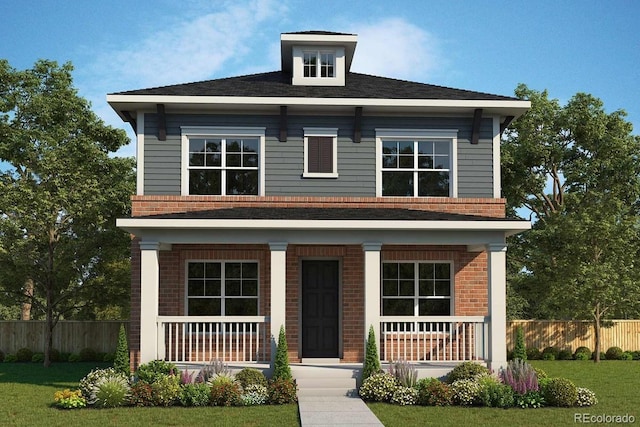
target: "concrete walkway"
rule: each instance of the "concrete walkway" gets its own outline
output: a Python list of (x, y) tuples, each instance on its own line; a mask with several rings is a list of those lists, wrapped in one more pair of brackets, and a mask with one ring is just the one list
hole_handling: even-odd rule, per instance
[(341, 426), (371, 426), (382, 427), (383, 425), (366, 405), (359, 397), (341, 396), (299, 396), (298, 403), (301, 427), (318, 426), (336, 427)]

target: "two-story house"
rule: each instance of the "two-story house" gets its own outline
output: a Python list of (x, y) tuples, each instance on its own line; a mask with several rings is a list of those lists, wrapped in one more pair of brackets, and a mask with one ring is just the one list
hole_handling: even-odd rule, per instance
[(135, 130), (137, 141), (137, 194), (132, 197), (132, 217), (119, 219), (117, 225), (135, 236), (132, 249), (131, 355), (135, 365), (157, 358), (186, 363), (216, 359), (241, 362), (270, 361), (280, 326), (286, 327), (290, 362), (295, 363), (306, 359), (362, 363), (369, 326), (374, 327), (382, 360), (440, 361), (485, 360), (492, 368), (506, 364), (505, 268), (506, 236), (529, 229), (530, 223), (505, 218), (505, 200), (501, 198), (500, 169), (500, 134), (507, 125), (530, 107), (529, 102), (507, 97), (350, 72), (358, 36), (352, 34), (312, 31), (281, 34), (281, 70), (271, 72), (108, 94), (109, 105)]

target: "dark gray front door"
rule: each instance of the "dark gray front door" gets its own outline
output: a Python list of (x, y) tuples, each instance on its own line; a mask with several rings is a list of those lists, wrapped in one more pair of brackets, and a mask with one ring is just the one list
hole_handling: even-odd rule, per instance
[(334, 358), (339, 356), (339, 261), (332, 261), (304, 260), (302, 266), (302, 357), (311, 358)]

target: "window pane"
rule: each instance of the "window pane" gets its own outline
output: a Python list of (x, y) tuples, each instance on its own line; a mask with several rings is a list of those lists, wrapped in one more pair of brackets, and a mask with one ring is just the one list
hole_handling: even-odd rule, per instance
[(190, 279), (193, 278), (204, 278), (205, 268), (205, 264), (203, 263), (189, 263), (188, 266), (188, 276)]
[(255, 138), (251, 138), (253, 139), (244, 139), (243, 142), (243, 152), (246, 153), (257, 153), (259, 150), (259, 139)]
[(413, 154), (414, 150), (414, 145), (413, 141), (398, 141), (398, 145), (399, 153), (402, 154)]
[(419, 295), (422, 296), (433, 296), (434, 294), (434, 289), (435, 285), (433, 280), (421, 280), (419, 283)]
[(413, 296), (415, 292), (415, 286), (414, 281), (410, 281), (402, 280), (404, 281), (400, 281), (399, 285), (400, 295), (403, 296)]
[(383, 156), (383, 163), (382, 167), (385, 168), (398, 168), (398, 156), (392, 155), (387, 155)]
[(449, 169), (449, 157), (447, 156), (435, 156), (434, 159), (434, 168), (437, 169)]
[(218, 298), (189, 298), (188, 303), (188, 315), (193, 316), (217, 316), (221, 315), (221, 300)]
[(413, 172), (382, 172), (382, 196), (413, 196)]
[(220, 153), (221, 151), (221, 139), (207, 139), (206, 142), (206, 150), (207, 152), (216, 153)]
[(242, 277), (246, 279), (249, 278), (253, 278), (257, 279), (258, 275), (258, 267), (257, 263), (242, 263)]
[(241, 281), (239, 280), (231, 280), (227, 279), (225, 282), (225, 295), (228, 296), (241, 296)]
[(188, 296), (202, 296), (205, 294), (204, 291), (204, 283), (206, 283), (202, 280), (189, 280), (188, 283)]
[(383, 154), (397, 154), (398, 152), (397, 141), (383, 141)]
[(213, 278), (221, 278), (221, 264), (219, 263), (206, 263), (205, 269), (205, 273), (206, 277), (210, 279)]
[(243, 276), (241, 274), (242, 270), (241, 263), (237, 262), (229, 262), (225, 264), (225, 275), (226, 279), (239, 279)]
[(324, 53), (326, 54), (321, 54), (321, 77), (334, 77), (334, 55), (329, 53)]
[(221, 170), (207, 170), (197, 169), (189, 171), (189, 194), (196, 195), (206, 195), (208, 194), (217, 195), (221, 194)]
[(226, 141), (226, 149), (227, 153), (239, 153), (241, 152), (242, 140), (235, 138), (228, 138)]
[(243, 280), (242, 285), (242, 295), (245, 296), (258, 296), (258, 284), (257, 280)]
[[(445, 197), (449, 196), (449, 172), (418, 172), (418, 188), (419, 196), (428, 196)], [(384, 178), (383, 180), (383, 186), (384, 184)]]
[(448, 142), (436, 142), (434, 143), (435, 149), (435, 154), (446, 155), (448, 156), (450, 151), (450, 143)]
[(398, 281), (396, 280), (384, 280), (383, 283), (383, 296), (398, 296)]
[(315, 52), (308, 52), (303, 54), (304, 70), (304, 77), (317, 77), (316, 67), (317, 59)]
[(252, 170), (244, 171), (242, 170), (228, 170), (226, 177), (227, 180), (226, 185), (226, 195), (258, 195), (258, 170)]
[(189, 158), (189, 166), (204, 166), (205, 162), (205, 156), (204, 154), (194, 153), (190, 153)]
[(419, 265), (419, 277), (421, 280), (432, 279), (434, 278), (434, 272), (435, 264), (429, 263), (422, 263), (420, 264)]
[(383, 299), (383, 316), (401, 316), (403, 315), (412, 316), (414, 315), (414, 299)]
[(402, 279), (414, 281), (413, 280), (415, 277), (415, 271), (414, 264), (412, 263), (399, 263), (399, 278)]
[(227, 154), (226, 157), (226, 163), (227, 167), (238, 167), (242, 166), (241, 163), (241, 154)]
[(412, 169), (414, 166), (414, 159), (413, 155), (400, 155), (398, 160), (399, 164), (398, 163), (399, 168), (407, 169)]
[(419, 316), (436, 315), (450, 315), (450, 299), (421, 299), (419, 302)]
[(258, 155), (256, 154), (243, 154), (242, 161), (242, 166), (245, 167), (258, 167)]
[(439, 280), (435, 282), (435, 295), (440, 296), (450, 296), (450, 282), (448, 281)]
[(384, 263), (383, 266), (383, 279), (397, 279), (398, 277), (398, 264), (396, 263)]
[(191, 153), (204, 152), (205, 150), (205, 139), (189, 139), (189, 150)]
[(450, 279), (451, 275), (451, 271), (450, 264), (440, 263), (436, 264), (435, 265), (435, 276), (433, 276), (437, 279)]
[(433, 158), (429, 156), (419, 156), (418, 161), (418, 168), (423, 169), (432, 169), (433, 167)]
[(219, 154), (207, 154), (205, 157), (205, 162), (207, 167), (220, 167), (221, 165), (221, 155)]
[(229, 298), (225, 300), (225, 315), (230, 316), (254, 316), (258, 314), (258, 300), (255, 298)]
[(421, 154), (432, 155), (434, 151), (433, 146), (433, 142), (429, 141), (421, 141), (419, 142), (418, 143), (418, 153)]
[(206, 292), (205, 296), (220, 296), (221, 294), (221, 280), (207, 280), (205, 286)]

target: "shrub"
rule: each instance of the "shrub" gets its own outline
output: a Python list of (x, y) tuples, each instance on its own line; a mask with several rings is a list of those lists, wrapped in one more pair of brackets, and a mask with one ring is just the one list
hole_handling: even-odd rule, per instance
[(575, 351), (572, 357), (576, 360), (589, 360), (591, 357), (592, 352), (589, 348), (584, 346), (579, 346)]
[(62, 361), (61, 358), (61, 354), (59, 350), (52, 348), (51, 350), (50, 348), (49, 360), (52, 362), (58, 362)]
[[(514, 390), (508, 385), (497, 382), (480, 383), (480, 389), (478, 395), (479, 403), (488, 407), (509, 408), (514, 406), (515, 402)], [(520, 358), (515, 360), (521, 360)]]
[(620, 360), (633, 360), (633, 354), (630, 352), (627, 351), (623, 352), (621, 356), (620, 355)]
[(369, 401), (388, 402), (390, 401), (394, 391), (398, 386), (397, 378), (387, 373), (377, 373), (371, 375), (365, 380), (363, 382), (359, 390), (359, 393), (362, 399)]
[(91, 362), (96, 361), (98, 360), (97, 353), (94, 349), (90, 348), (82, 348), (79, 353), (80, 361), (85, 362)]
[(640, 351), (635, 351), (631, 352), (632, 354), (633, 360), (640, 360)]
[[(103, 358), (102, 356), (102, 361), (107, 363), (114, 362), (115, 357), (115, 353), (104, 353)], [(130, 377), (130, 374), (129, 375)]]
[(515, 393), (522, 395), (531, 390), (535, 391), (538, 390), (538, 378), (536, 372), (532, 366), (524, 361), (516, 359), (516, 360), (508, 362), (507, 367), (500, 372), (500, 376), (503, 382), (511, 387)]
[(164, 376), (172, 374), (177, 376), (179, 379), (180, 371), (176, 368), (175, 364), (161, 360), (155, 360), (144, 364), (140, 365), (136, 373), (137, 378), (150, 384), (154, 383), (158, 379)]
[(513, 357), (515, 359), (527, 360), (527, 355), (525, 343), (524, 330), (522, 326), (518, 326), (516, 332), (516, 340)]
[(515, 406), (525, 409), (528, 408), (539, 408), (545, 405), (545, 401), (543, 395), (538, 391), (529, 391), (522, 395), (514, 394), (514, 402)]
[(544, 348), (542, 352), (542, 359), (545, 360), (557, 360), (559, 355), (559, 349), (556, 347), (550, 346), (545, 348)]
[(418, 390), (418, 397), (417, 404), (425, 406), (448, 406), (452, 404), (453, 394), (451, 387), (447, 384), (442, 382), (435, 378), (426, 378), (419, 381), (417, 386)]
[(176, 375), (158, 374), (155, 378), (154, 382), (150, 383), (154, 405), (159, 406), (171, 406), (178, 400), (181, 390), (179, 377)]
[(415, 388), (403, 386), (402, 385), (395, 388), (391, 398), (391, 403), (396, 404), (403, 406), (410, 405), (414, 405), (417, 401), (418, 396), (418, 392)]
[(268, 387), (268, 400), (270, 404), (288, 404), (297, 402), (297, 391), (295, 382), (291, 379), (283, 379), (281, 378), (270, 381)]
[(466, 406), (470, 406), (474, 404), (478, 401), (480, 389), (480, 386), (478, 382), (472, 379), (460, 379), (455, 381), (451, 384), (451, 388), (453, 392), (453, 401), (460, 405)]
[(536, 348), (528, 348), (527, 350), (526, 348), (527, 359), (530, 360), (540, 360), (541, 358), (541, 352)]
[(17, 356), (14, 354), (6, 354), (4, 358), (4, 362), (7, 363), (12, 363), (17, 362)]
[(71, 353), (65, 352), (61, 352), (60, 355), (60, 362), (68, 362), (70, 357)]
[(96, 381), (91, 390), (91, 394), (88, 402), (99, 408), (112, 408), (125, 405), (128, 401), (130, 390), (127, 378), (122, 374), (118, 372), (115, 372), (110, 375), (102, 377)]
[(0, 362), (1, 364), (4, 360), (5, 356), (4, 351), (3, 353), (0, 349)]
[[(144, 381), (138, 381), (132, 385), (129, 400), (131, 405), (139, 407), (148, 406), (155, 406), (153, 398), (153, 391), (151, 385), (150, 385)], [(207, 403), (209, 395), (207, 386)]]
[(567, 349), (563, 349), (565, 350), (561, 350), (558, 355), (558, 360), (571, 360), (573, 359), (573, 355), (571, 351)]
[(487, 374), (491, 372), (484, 366), (474, 362), (464, 362), (454, 367), (453, 370), (448, 373), (446, 377), (446, 381), (451, 384), (457, 380), (466, 379), (471, 379), (475, 377), (480, 374)]
[(94, 387), (100, 380), (116, 375), (117, 373), (114, 368), (99, 369), (94, 369), (81, 379), (79, 384), (79, 388), (82, 394), (86, 399), (90, 399)]
[(597, 404), (597, 399), (595, 393), (589, 389), (581, 387), (577, 387), (577, 393), (576, 406), (583, 407), (588, 406), (592, 406)]
[(623, 352), (623, 350), (619, 347), (613, 346), (615, 347), (611, 347), (605, 352), (606, 360), (620, 360), (622, 356)]
[[(600, 351), (600, 360), (606, 360), (607, 358), (605, 352)], [(594, 352), (593, 351), (591, 358), (593, 360), (595, 360), (596, 353)]]
[(548, 378), (548, 376), (546, 372), (542, 369), (540, 368), (534, 367), (534, 370), (539, 383), (540, 379)]
[(251, 384), (244, 388), (244, 392), (241, 397), (242, 405), (245, 406), (261, 405), (267, 403), (269, 395), (267, 387), (263, 385), (259, 384)]
[(363, 366), (362, 376), (361, 380), (362, 382), (373, 374), (378, 373), (381, 369), (380, 362), (378, 354), (377, 343), (375, 334), (373, 326), (371, 324), (369, 331), (366, 345), (366, 349), (365, 360)]
[(80, 362), (81, 360), (79, 354), (73, 353), (71, 354), (70, 354), (68, 358), (68, 362), (73, 363)]
[(577, 388), (573, 382), (564, 378), (552, 378), (546, 385), (543, 390), (545, 399), (548, 404), (552, 406), (567, 407), (573, 406), (577, 400)]
[(396, 362), (392, 362), (389, 367), (389, 373), (395, 377), (400, 385), (406, 387), (412, 387), (416, 386), (418, 373), (416, 368), (408, 361), (401, 360)]
[(36, 363), (40, 363), (44, 362), (44, 353), (34, 353), (32, 357), (31, 362)]
[(242, 392), (239, 384), (232, 381), (230, 382), (219, 382), (212, 385), (210, 393), (210, 403), (215, 406), (236, 406), (241, 404), (241, 396)]
[(31, 362), (33, 356), (33, 352), (30, 349), (26, 348), (21, 348), (17, 350), (16, 354), (16, 358), (18, 362)]
[(292, 375), (288, 359), (288, 349), (285, 331), (284, 326), (281, 326), (280, 329), (274, 365), (274, 369), (272, 377), (273, 380), (282, 379), (288, 380), (292, 380)]
[(54, 395), (54, 405), (59, 408), (64, 409), (76, 409), (86, 407), (87, 403), (85, 398), (81, 394), (80, 390), (76, 390), (72, 391), (68, 389), (61, 391), (56, 391)]
[(212, 359), (209, 363), (201, 368), (195, 379), (195, 382), (207, 382), (213, 377), (222, 375), (225, 376), (231, 376), (231, 371), (228, 366), (221, 360), (216, 359)]
[(266, 387), (267, 385), (267, 380), (264, 374), (260, 371), (254, 368), (244, 368), (235, 375), (235, 379), (239, 382), (243, 389), (245, 389), (251, 385), (260, 385)]
[(208, 406), (210, 399), (210, 387), (204, 383), (189, 383), (181, 386), (180, 392), (178, 398), (179, 401), (182, 406), (192, 407)]
[(115, 354), (113, 360), (114, 364), (113, 365), (116, 370), (123, 373), (124, 375), (128, 377), (131, 375), (130, 366), (130, 360), (126, 332), (123, 324), (121, 324), (119, 331), (118, 341)]

